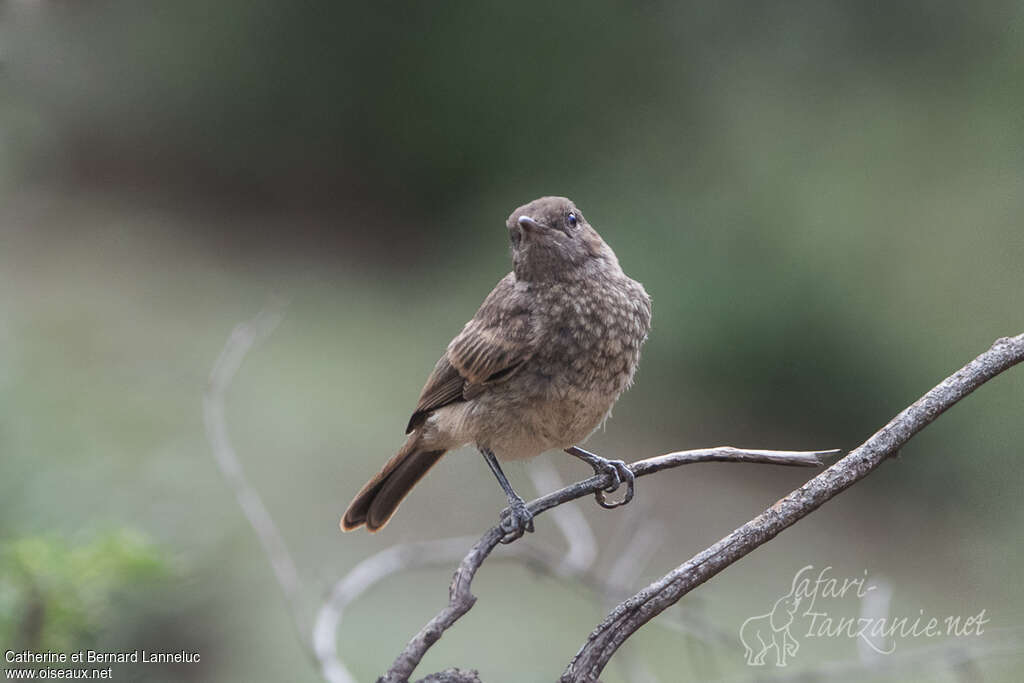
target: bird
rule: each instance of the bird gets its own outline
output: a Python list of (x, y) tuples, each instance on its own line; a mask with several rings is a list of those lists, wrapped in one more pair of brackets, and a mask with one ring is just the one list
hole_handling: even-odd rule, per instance
[[(474, 443), (507, 495), (508, 507), (501, 514), (502, 542), (511, 542), (534, 529), (532, 512), (510, 484), (498, 462), (528, 459), (559, 448), (589, 464), (597, 474), (612, 474), (608, 492), (625, 482), (628, 488), (623, 503), (632, 498), (634, 474), (623, 461), (606, 459), (578, 447), (608, 418), (617, 399), (631, 385), (651, 323), (651, 299), (641, 284), (625, 275), (614, 252), (569, 198), (547, 195), (516, 208), (506, 220), (514, 269), (501, 279), (457, 336), (450, 342), (428, 378), (406, 428), (407, 440), (354, 497), (339, 523), (343, 532), (363, 527), (374, 533), (386, 525), (404, 498), (446, 452)], [(598, 491), (598, 502), (607, 507), (603, 497)]]

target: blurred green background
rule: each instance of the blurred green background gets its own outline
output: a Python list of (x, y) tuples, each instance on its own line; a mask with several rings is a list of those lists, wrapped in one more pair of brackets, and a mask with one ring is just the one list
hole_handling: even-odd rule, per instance
[[(1024, 195), (1024, 6), (1017, 2), (537, 3), (36, 2), (8, 0), (0, 15), (0, 648), (200, 650), (201, 665), (114, 667), (120, 680), (317, 681), (319, 672), (305, 645), (313, 612), (339, 577), (368, 555), (396, 543), (483, 532), (505, 499), (480, 459), (469, 449), (442, 460), (383, 533), (340, 535), (336, 522), (352, 494), (396, 448), (423, 381), (447, 343), (509, 266), (504, 219), (513, 208), (545, 193), (571, 196), (654, 298), (654, 324), (635, 385), (590, 445), (605, 456), (636, 459), (683, 448), (728, 444), (766, 448), (851, 448), (998, 337), (1023, 331)], [(946, 415), (870, 478), (683, 600), (674, 618), (701, 622), (684, 633), (652, 623), (632, 640), (606, 671), (606, 681), (827, 679), (841, 669), (850, 680), (1018, 680), (1021, 664), (1022, 467), (1024, 372), (1011, 370)], [(487, 682), (554, 680), (608, 606), (585, 588), (494, 558), (477, 577), (477, 606), (424, 659), (419, 676), (452, 665), (477, 668)], [(737, 631), (745, 618), (766, 612), (807, 563), (842, 576), (886, 577), (894, 615), (989, 615), (985, 636), (950, 644), (955, 660), (934, 639), (907, 639), (875, 668), (863, 668), (852, 639), (807, 639), (787, 669), (746, 667)], [(611, 513), (579, 501), (603, 549), (593, 572), (604, 576), (619, 559), (615, 539), (646, 522), (661, 531), (654, 555), (634, 568), (636, 589), (722, 536), (807, 479), (809, 471), (707, 463), (641, 480), (634, 505)], [(295, 557), (301, 580), (298, 633), (256, 538), (212, 460), (202, 422), (202, 396), (211, 367), (230, 332), (277, 296), (290, 300), (277, 331), (247, 357), (227, 397), (227, 421), (240, 458)], [(451, 565), (388, 578), (353, 604), (339, 627), (339, 655), (358, 680), (372, 680), (446, 599)], [(548, 454), (566, 481), (588, 473), (578, 461)], [(562, 544), (551, 518), (542, 517), (534, 541)], [(523, 493), (532, 491), (525, 465), (506, 468)], [(846, 598), (834, 611), (857, 616), (858, 604)], [(938, 646), (940, 651), (914, 661), (914, 649)]]

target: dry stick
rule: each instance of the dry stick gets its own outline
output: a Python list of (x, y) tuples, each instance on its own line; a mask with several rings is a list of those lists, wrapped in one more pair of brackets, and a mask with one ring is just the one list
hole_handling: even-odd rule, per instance
[[(471, 584), (477, 570), (505, 534), (499, 525), (486, 532), (463, 559), (453, 577), (448, 605), (426, 624), (402, 651), (386, 674), (378, 680), (387, 683), (405, 683), (429, 648), (440, 638), (443, 633), (472, 607), (476, 600), (471, 591)], [(628, 466), (636, 476), (644, 476), (666, 469), (699, 462), (746, 462), (794, 466), (822, 466), (821, 456), (839, 453), (835, 450), (819, 451), (775, 451), (742, 449), (726, 446), (720, 447), (676, 452), (632, 463)], [(541, 497), (529, 503), (528, 508), (535, 516), (557, 506), (607, 488), (613, 482), (611, 473), (591, 477)]]
[(990, 379), (1024, 360), (1024, 334), (997, 340), (992, 347), (942, 382), (897, 416), (860, 446), (804, 485), (776, 503), (760, 515), (619, 605), (592, 632), (560, 678), (563, 683), (595, 681), (618, 647), (644, 624), (692, 590), (818, 508), (827, 501), (866, 476), (938, 416)]

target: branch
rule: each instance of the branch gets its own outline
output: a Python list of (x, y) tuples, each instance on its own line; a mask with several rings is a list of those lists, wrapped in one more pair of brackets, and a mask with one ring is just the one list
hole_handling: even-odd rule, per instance
[(256, 534), (273, 569), (275, 577), (288, 603), (296, 629), (301, 633), (303, 620), (298, 600), (300, 583), (297, 568), (282, 536), (258, 493), (248, 480), (229, 437), (225, 415), (225, 399), (227, 391), (248, 353), (271, 334), (282, 320), (284, 302), (275, 300), (250, 321), (236, 326), (226, 342), (211, 371), (202, 404), (204, 422), (213, 457), (224, 479), (233, 491), (245, 517)]
[(616, 607), (589, 636), (560, 679), (563, 683), (595, 681), (619, 646), (643, 625), (692, 590), (818, 508), (839, 493), (865, 477), (941, 414), (990, 379), (1024, 360), (1024, 334), (997, 340), (992, 347), (942, 382), (897, 416), (860, 446), (804, 485), (777, 502), (758, 516)]
[[(471, 585), (477, 570), (505, 535), (499, 525), (486, 532), (463, 559), (453, 577), (448, 605), (426, 624), (398, 656), (390, 669), (379, 681), (386, 683), (405, 683), (425, 654), (447, 629), (472, 608), (476, 600), (471, 591)], [(644, 476), (666, 469), (701, 462), (747, 462), (794, 466), (822, 466), (821, 457), (834, 454), (839, 451), (775, 451), (742, 449), (726, 446), (720, 447), (676, 452), (636, 462), (628, 465), (636, 476)], [(543, 496), (529, 503), (528, 508), (535, 516), (565, 503), (605, 489), (612, 484), (612, 474), (603, 474), (594, 476)]]

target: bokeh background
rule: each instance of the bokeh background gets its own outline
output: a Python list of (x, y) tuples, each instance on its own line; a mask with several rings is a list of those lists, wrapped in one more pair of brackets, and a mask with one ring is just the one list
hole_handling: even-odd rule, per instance
[[(635, 385), (590, 445), (605, 456), (637, 459), (672, 450), (727, 443), (762, 448), (851, 448), (999, 336), (1023, 331), (1024, 7), (1018, 2), (541, 3), (9, 2), (0, 4), (0, 644), (3, 648), (200, 650), (201, 665), (114, 667), (120, 680), (317, 681), (320, 675), (306, 645), (312, 614), (337, 579), (370, 554), (399, 542), (481, 533), (495, 519), (504, 497), (478, 456), (467, 450), (442, 460), (382, 534), (339, 534), (336, 521), (351, 496), (397, 445), (424, 378), (449, 340), (509, 266), (504, 218), (518, 205), (546, 193), (572, 196), (654, 300), (654, 325)], [(687, 630), (652, 624), (630, 641), (606, 672), (605, 681), (752, 680), (1018, 680), (1021, 663), (1022, 467), (1024, 372), (1010, 371), (946, 414), (873, 476), (686, 598), (672, 614)], [(426, 657), (420, 675), (452, 665), (477, 668), (486, 682), (553, 680), (606, 610), (605, 596), (499, 556), (474, 584), (479, 603)], [(809, 471), (706, 463), (641, 480), (636, 504), (612, 513), (578, 502), (601, 546), (594, 577), (620, 565), (624, 537), (652, 528), (658, 543), (630, 572), (635, 589), (690, 557), (807, 479)], [(744, 618), (767, 612), (807, 564), (849, 577), (867, 575), (892, 587), (892, 615), (989, 615), (985, 636), (951, 641), (904, 638), (893, 655), (863, 663), (855, 639), (807, 639), (787, 669), (746, 667), (737, 633)], [(279, 298), (289, 300), (277, 330), (248, 355), (227, 395), (227, 420), (239, 457), (281, 530), (301, 575), (297, 626), (258, 542), (211, 457), (201, 415), (208, 372), (233, 328)], [(339, 628), (338, 652), (357, 680), (372, 680), (446, 599), (451, 565), (392, 576), (352, 604)], [(546, 455), (567, 482), (588, 473), (580, 462)], [(555, 524), (541, 517), (533, 542), (561, 547)], [(525, 464), (506, 468), (523, 493), (532, 491)], [(858, 602), (847, 598), (833, 603), (833, 613), (858, 616)]]

